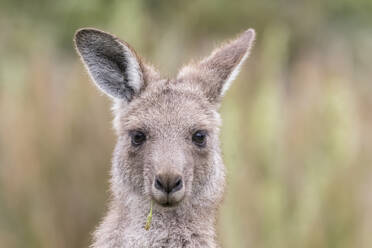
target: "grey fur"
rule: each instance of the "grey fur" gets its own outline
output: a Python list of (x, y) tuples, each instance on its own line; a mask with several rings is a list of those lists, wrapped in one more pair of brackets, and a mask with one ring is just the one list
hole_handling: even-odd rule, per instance
[[(96, 84), (106, 93), (114, 98), (114, 126), (118, 136), (111, 172), (111, 183), (112, 199), (109, 204), (108, 212), (95, 233), (92, 247), (96, 248), (177, 247), (218, 247), (215, 229), (217, 211), (223, 196), (225, 185), (225, 170), (221, 157), (219, 145), (219, 136), (220, 117), (217, 111), (219, 101), (231, 80), (231, 75), (236, 74), (241, 64), (248, 55), (255, 35), (253, 30), (246, 31), (236, 39), (217, 49), (206, 60), (184, 67), (176, 79), (162, 79), (152, 67), (143, 63), (131, 47), (109, 34), (92, 29), (81, 29), (75, 36), (76, 47)], [(155, 175), (162, 172), (180, 174), (184, 182), (184, 188), (176, 206), (166, 207), (160, 205), (153, 186)], [(208, 132), (206, 145), (203, 149), (193, 144), (191, 137), (196, 130), (204, 130)], [(138, 74), (142, 81), (131, 81), (125, 66), (129, 55), (132, 59), (131, 63), (139, 64)], [(140, 130), (147, 135), (146, 143), (138, 147), (132, 146), (129, 131)], [(146, 231), (144, 227), (152, 199), (155, 203), (153, 209), (153, 217), (150, 230)], [(131, 53), (121, 49), (122, 45), (130, 49)]]

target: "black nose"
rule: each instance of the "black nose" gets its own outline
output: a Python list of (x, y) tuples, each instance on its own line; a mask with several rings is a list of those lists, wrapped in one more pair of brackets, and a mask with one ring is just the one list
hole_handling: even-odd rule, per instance
[(178, 175), (160, 174), (155, 177), (154, 185), (156, 189), (157, 189), (168, 194), (173, 193), (182, 189), (183, 185), (182, 177)]

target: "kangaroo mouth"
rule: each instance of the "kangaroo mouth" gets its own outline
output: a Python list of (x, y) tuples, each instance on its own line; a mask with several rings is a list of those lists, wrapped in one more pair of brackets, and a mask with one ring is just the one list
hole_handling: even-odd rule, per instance
[(177, 198), (177, 200), (171, 197), (166, 197), (168, 198), (164, 199), (165, 197), (161, 199), (157, 198), (153, 196), (153, 199), (155, 203), (162, 207), (167, 208), (173, 208), (178, 206), (183, 199), (183, 198), (178, 200)]
[(173, 203), (167, 202), (159, 205), (163, 206), (161, 207), (169, 208), (174, 207), (178, 205), (178, 203)]
[(160, 204), (162, 207), (167, 208), (175, 208), (179, 206), (182, 202), (184, 198), (184, 196), (182, 199), (175, 201), (167, 201), (164, 203)]

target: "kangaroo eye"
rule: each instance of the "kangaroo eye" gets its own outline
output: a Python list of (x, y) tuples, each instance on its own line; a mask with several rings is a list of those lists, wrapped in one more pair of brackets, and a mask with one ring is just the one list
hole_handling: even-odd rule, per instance
[(142, 145), (146, 140), (146, 136), (143, 132), (139, 131), (130, 131), (131, 141), (132, 145), (136, 147)]
[(203, 130), (199, 130), (195, 132), (192, 136), (192, 142), (196, 145), (200, 147), (205, 147), (206, 143), (207, 131)]

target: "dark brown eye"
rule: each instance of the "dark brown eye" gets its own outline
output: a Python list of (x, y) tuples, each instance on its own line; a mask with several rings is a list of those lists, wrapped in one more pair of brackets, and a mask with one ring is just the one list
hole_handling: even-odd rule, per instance
[(139, 131), (130, 131), (131, 141), (132, 145), (136, 147), (142, 145), (146, 140), (146, 136), (143, 132)]
[(207, 131), (203, 130), (199, 130), (195, 132), (192, 137), (192, 142), (196, 145), (200, 147), (205, 147), (206, 143)]

